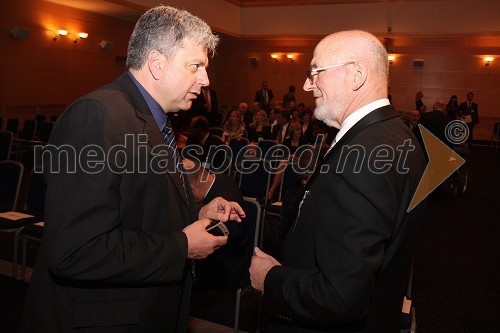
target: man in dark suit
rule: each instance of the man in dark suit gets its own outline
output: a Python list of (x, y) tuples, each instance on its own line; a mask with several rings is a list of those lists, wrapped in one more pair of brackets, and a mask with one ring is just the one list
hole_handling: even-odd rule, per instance
[(420, 124), (428, 130), (444, 143), (451, 147), (454, 145), (447, 139), (446, 134), (446, 127), (451, 120), (446, 114), (446, 105), (442, 100), (438, 100), (434, 103), (432, 111), (423, 113), (420, 118)]
[[(245, 220), (241, 223), (229, 221), (226, 224), (229, 231), (229, 235), (227, 244), (208, 257), (197, 262), (197, 273), (195, 286), (202, 290), (235, 290), (249, 284), (249, 274), (248, 270), (252, 253), (252, 248), (254, 235), (251, 231), (251, 225)], [(211, 173), (196, 162), (184, 159), (183, 164), (186, 170), (194, 196), (197, 202), (205, 204), (222, 195), (228, 200), (236, 202), (243, 206), (244, 200), (242, 193), (234, 179), (222, 173), (218, 174)]]
[(479, 123), (478, 110), (478, 104), (473, 101), (474, 95), (472, 91), (467, 94), (467, 101), (461, 103), (459, 107), (459, 111), (462, 115), (462, 119), (466, 122), (469, 129), (469, 139), (468, 141), (471, 145), (473, 142), (473, 130), (475, 125)]
[(210, 127), (216, 127), (217, 118), (218, 114), (218, 104), (216, 92), (208, 86), (206, 87), (202, 87), (201, 92), (198, 96), (197, 99), (193, 101), (191, 109), (193, 116), (203, 116), (208, 120)]
[[(130, 39), (127, 57), (127, 71), (115, 81), (77, 100), (59, 118), (44, 155), (44, 174), (47, 184), (44, 233), (27, 300), (21, 326), (21, 332), (186, 332), (192, 277), (195, 273), (193, 260), (204, 258), (226, 243), (228, 237), (215, 237), (205, 231), (211, 219), (241, 220), (237, 214), (243, 214), (239, 205), (219, 198), (198, 210), (188, 183), (179, 166), (175, 143), (167, 116), (190, 107), (202, 87), (209, 84), (206, 70), (209, 54), (213, 54), (218, 39), (205, 22), (187, 12), (160, 5), (148, 11), (138, 21)], [(70, 153), (58, 155), (64, 148)]]
[[(208, 120), (201, 116), (191, 119), (190, 130), (190, 134), (183, 155), (189, 158), (195, 157), (199, 163), (212, 166), (217, 169), (225, 167), (223, 164), (226, 160), (226, 151), (222, 150), (218, 151), (218, 147), (226, 148), (226, 146), (220, 138), (214, 135), (210, 134)], [(195, 150), (192, 150), (192, 144), (202, 148), (202, 151), (198, 150), (198, 154)]]
[(290, 121), (290, 111), (284, 109), (279, 112), (279, 113), (276, 118), (277, 122), (277, 126), (272, 127), (271, 138), (280, 144), (284, 142), (286, 139), (290, 137), (289, 127)]
[(344, 31), (327, 36), (316, 46), (304, 90), (312, 91), (316, 100), (315, 116), (328, 125), (340, 128), (321, 166), (308, 182), (295, 218), (285, 239), (283, 259), (281, 263), (257, 248), (250, 268), (252, 287), (262, 291), (273, 316), (271, 332), (372, 332), (395, 333), (400, 331), (401, 308), (407, 285), (413, 247), (424, 208), (422, 203), (408, 213), (409, 205), (425, 168), (425, 159), (413, 134), (397, 115), (387, 98), (388, 64), (385, 48), (374, 35), (360, 31)]
[(268, 86), (268, 82), (266, 81), (262, 81), (261, 86), (262, 84), (262, 89), (261, 89), (256, 92), (254, 102), (259, 102), (263, 109), (267, 112), (269, 112), (270, 108), (270, 103), (274, 96), (272, 91)]

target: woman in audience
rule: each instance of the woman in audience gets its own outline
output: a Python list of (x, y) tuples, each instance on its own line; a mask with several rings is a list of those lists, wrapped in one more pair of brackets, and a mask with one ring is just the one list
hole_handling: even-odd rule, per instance
[(249, 124), (248, 129), (248, 135), (247, 137), (250, 142), (255, 143), (264, 139), (270, 139), (271, 135), (270, 125), (267, 116), (266, 112), (261, 109), (256, 111), (253, 119), (253, 122)]
[(457, 119), (458, 116), (459, 118), (459, 108), (458, 99), (456, 95), (452, 95), (446, 107), (447, 116), (452, 120)]
[(246, 133), (245, 128), (240, 112), (236, 108), (230, 112), (229, 118), (224, 125), (224, 131), (221, 138), (224, 143), (228, 144), (233, 139), (240, 139), (244, 137)]
[(426, 111), (426, 107), (423, 102), (422, 99), (424, 96), (423, 92), (421, 91), (417, 91), (416, 94), (415, 99), (416, 109), (420, 111), (421, 114), (425, 112)]
[(302, 128), (300, 124), (298, 123), (292, 123), (294, 124), (290, 124), (290, 130), (289, 128), (290, 135), (291, 136), (283, 141), (283, 145), (287, 146), (290, 150), (290, 154), (293, 155), (299, 146), (303, 144), (302, 135)]

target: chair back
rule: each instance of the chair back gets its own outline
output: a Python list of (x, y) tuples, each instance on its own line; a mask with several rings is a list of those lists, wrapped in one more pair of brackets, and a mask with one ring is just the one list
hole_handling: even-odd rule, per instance
[(33, 213), (36, 215), (43, 216), (44, 207), (46, 190), (46, 185), (44, 180), (43, 173), (36, 173), (32, 170), (30, 177), (26, 196), (25, 203), (25, 210)]
[(15, 138), (17, 135), (19, 123), (19, 120), (16, 118), (9, 118), (7, 121), (5, 130), (8, 131), (12, 132)]
[(276, 145), (276, 142), (273, 140), (266, 139), (258, 142), (258, 147), (261, 149), (262, 153), (262, 158), (265, 158), (266, 154), (270, 148)]
[(210, 127), (209, 129), (209, 133), (216, 136), (221, 137), (222, 137), (223, 132), (224, 132), (223, 128), (219, 127)]
[(13, 138), (14, 136), (12, 132), (6, 131), (1, 131), (0, 134), (0, 161), (5, 160), (9, 160), (12, 148)]
[(297, 187), (300, 186), (300, 180), (299, 176), (295, 173), (293, 166), (293, 162), (288, 162), (283, 172), (283, 177), (280, 186), (278, 201), (282, 201), (283, 194), (287, 192), (289, 190)]
[(22, 179), (23, 171), (24, 169), (22, 164), (18, 162), (8, 160), (6, 161), (0, 161), (0, 198), (1, 210), (16, 210)]
[(0, 131), (2, 128), (3, 123), (3, 119), (1, 116), (0, 118)]
[(261, 220), (261, 207), (259, 203), (255, 199), (248, 197), (244, 197), (243, 207), (242, 207), (246, 215), (245, 221), (251, 223), (251, 227), (249, 232), (253, 232), (254, 235), (253, 248), (259, 244), (259, 236)]
[(269, 163), (262, 159), (259, 160), (243, 160), (238, 167), (240, 175), (239, 182), (239, 186), (244, 196), (251, 197), (259, 199), (263, 199), (264, 204), (267, 202), (267, 194), (269, 189), (271, 177), (271, 173), (268, 172), (269, 168)]
[(241, 150), (248, 146), (250, 144), (249, 143), (248, 139), (243, 138), (241, 139), (231, 139), (229, 143), (229, 148), (231, 149), (232, 153), (232, 157), (233, 165), (236, 160), (237, 157)]
[(37, 114), (35, 117), (36, 122), (37, 120), (37, 130), (40, 130), (40, 127), (42, 123), (46, 120), (46, 116), (43, 114)]
[(45, 143), (47, 143), (49, 140), (53, 129), (54, 123), (51, 121), (45, 121), (41, 123), (40, 127), (39, 136), (39, 140)]
[(37, 121), (35, 120), (25, 120), (22, 131), (20, 137), (20, 139), (25, 140), (34, 140), (35, 133), (37, 128)]

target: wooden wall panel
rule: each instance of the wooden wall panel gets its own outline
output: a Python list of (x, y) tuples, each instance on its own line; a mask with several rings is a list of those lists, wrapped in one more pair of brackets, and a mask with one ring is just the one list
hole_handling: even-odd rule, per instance
[[(0, 6), (0, 113), (5, 118), (12, 114), (24, 114), (29, 117), (38, 111), (57, 112), (78, 97), (112, 80), (123, 70), (128, 40), (135, 23), (103, 16), (39, 0), (1, 0)], [(421, 90), (425, 93), (424, 101), (429, 108), (437, 98), (446, 100), (455, 93), (461, 102), (468, 91), (474, 91), (476, 100), (479, 104), (481, 116), (500, 117), (500, 36), (493, 34), (475, 35), (379, 35), (380, 39), (393, 37), (393, 50), (397, 57), (390, 70), (390, 87), (396, 107), (402, 110), (413, 109), (415, 92)], [(224, 37), (214, 59), (210, 59), (209, 76), (221, 105), (236, 105), (241, 101), (252, 102), (256, 91), (260, 86), (262, 80), (267, 80), (274, 92), (276, 101), (280, 101), (291, 83), (297, 87), (297, 100), (314, 108), (314, 100), (311, 93), (302, 91), (306, 70), (309, 66), (314, 48), (321, 36), (299, 36), (258, 36), (238, 38)], [(73, 43), (71, 38), (63, 37), (55, 41), (51, 38), (54, 30), (59, 28), (88, 32), (90, 38)], [(14, 26), (28, 27), (31, 31), (29, 39), (17, 40), (10, 36), (9, 31)], [(97, 46), (101, 40), (114, 41), (112, 50), (102, 50)], [(497, 59), (488, 67), (484, 66), (484, 55), (494, 55)], [(424, 66), (418, 69), (412, 65), (415, 58), (424, 59)], [(291, 64), (284, 55), (291, 52), (297, 57)], [(277, 63), (270, 57), (270, 53), (278, 53), (281, 57)], [(259, 58), (256, 65), (250, 64), (249, 57)]]
[[(39, 0), (4, 0), (0, 5), (0, 44), (2, 51), (0, 55), (0, 114), (4, 119), (15, 115), (22, 120), (33, 117), (37, 112), (60, 113), (64, 107), (80, 96), (101, 86), (115, 79), (117, 75), (116, 57), (124, 59), (128, 42), (134, 23), (120, 20)], [(77, 44), (73, 42), (74, 36), (59, 37), (55, 42), (52, 38), (54, 31), (62, 28), (74, 33), (82, 31), (89, 33), (87, 40), (78, 39)], [(15, 39), (9, 33), (11, 28), (16, 26), (30, 29), (30, 36), (26, 39)], [(113, 41), (112, 50), (103, 50), (98, 46), (101, 40)]]

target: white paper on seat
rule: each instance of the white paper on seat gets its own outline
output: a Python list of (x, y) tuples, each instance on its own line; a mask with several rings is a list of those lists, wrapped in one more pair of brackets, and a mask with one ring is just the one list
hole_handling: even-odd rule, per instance
[(21, 220), (19, 219), (34, 217), (33, 215), (26, 214), (18, 212), (12, 211), (8, 212), (0, 213), (0, 218), (2, 218), (14, 221)]

